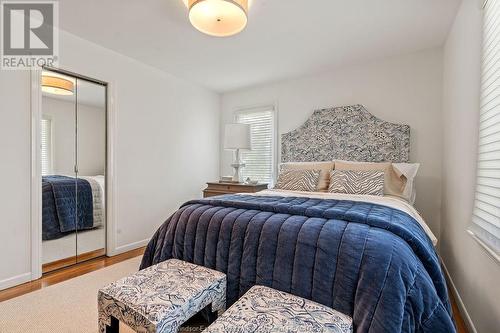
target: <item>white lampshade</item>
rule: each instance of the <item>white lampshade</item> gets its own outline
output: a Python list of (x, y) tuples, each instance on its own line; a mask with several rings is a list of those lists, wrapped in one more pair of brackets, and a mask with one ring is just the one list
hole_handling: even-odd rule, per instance
[(226, 124), (225, 128), (224, 147), (226, 149), (247, 149), (251, 150), (250, 125), (246, 124), (233, 123), (231, 124)]

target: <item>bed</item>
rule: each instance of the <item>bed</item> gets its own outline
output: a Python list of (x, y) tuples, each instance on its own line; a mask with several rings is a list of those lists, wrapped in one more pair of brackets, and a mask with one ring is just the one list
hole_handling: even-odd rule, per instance
[[(439, 259), (434, 248), (437, 240), (413, 206), (399, 199), (367, 195), (270, 190), (252, 194), (236, 194), (189, 201), (181, 206), (155, 233), (147, 247), (142, 260), (141, 269), (171, 258), (180, 259), (218, 270), (227, 274), (227, 304), (231, 305), (253, 285), (263, 285), (287, 292), (324, 304), (352, 317), (356, 332), (455, 332), (447, 290)], [(343, 160), (381, 162), (409, 162), (410, 130), (408, 126), (385, 122), (373, 116), (361, 105), (318, 110), (298, 129), (281, 136), (281, 162)]]
[(59, 175), (42, 176), (42, 240), (51, 240), (63, 237), (78, 230), (86, 230), (98, 228), (103, 226), (104, 218), (104, 176), (82, 177), (77, 178)]

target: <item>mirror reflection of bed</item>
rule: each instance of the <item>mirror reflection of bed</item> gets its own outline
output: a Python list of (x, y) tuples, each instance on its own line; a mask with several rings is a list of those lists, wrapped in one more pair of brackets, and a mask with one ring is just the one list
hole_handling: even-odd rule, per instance
[(105, 255), (106, 251), (105, 188), (106, 148), (106, 86), (101, 84), (58, 72), (44, 70), (42, 74), (42, 92), (41, 148), (42, 174), (42, 269), (44, 273), (97, 257)]

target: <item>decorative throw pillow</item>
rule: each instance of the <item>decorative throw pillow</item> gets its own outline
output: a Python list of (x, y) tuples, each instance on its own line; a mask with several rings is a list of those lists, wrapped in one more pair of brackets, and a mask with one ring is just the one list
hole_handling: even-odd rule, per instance
[(287, 190), (302, 191), (307, 191), (311, 192), (316, 191), (320, 178), (321, 170), (282, 170), (279, 175), (277, 182), (274, 188), (277, 189)]
[(327, 192), (329, 184), (330, 177), (330, 173), (334, 168), (334, 162), (330, 162), (290, 162), (282, 163), (280, 167), (280, 171), (289, 170), (321, 170), (321, 172), (318, 184), (316, 191)]
[(380, 171), (384, 171), (385, 178), (384, 179), (384, 195), (389, 195), (404, 198), (403, 193), (407, 180), (407, 179), (395, 170), (391, 162), (359, 162), (349, 161), (335, 160), (335, 170), (369, 171), (375, 170)]
[(331, 173), (329, 192), (336, 193), (355, 194), (359, 194), (383, 196), (384, 194), (384, 171), (380, 170), (356, 171), (358, 170), (333, 170)]

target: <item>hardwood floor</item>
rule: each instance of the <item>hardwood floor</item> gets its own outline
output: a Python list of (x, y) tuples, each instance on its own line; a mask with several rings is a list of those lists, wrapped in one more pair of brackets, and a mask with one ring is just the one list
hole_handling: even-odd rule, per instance
[(105, 249), (100, 249), (88, 252), (74, 256), (62, 259), (42, 265), (42, 273), (45, 274), (52, 271), (59, 270), (59, 269), (73, 265), (77, 263), (88, 261), (88, 260), (105, 256)]
[(144, 247), (111, 257), (103, 257), (94, 259), (76, 264), (76, 265), (64, 268), (44, 274), (40, 279), (7, 289), (0, 291), (0, 302), (37, 290), (41, 289), (60, 282), (97, 270), (120, 262), (143, 254), (146, 247)]
[[(460, 312), (453, 294), (451, 291), (449, 291), (452, 307), (453, 315), (455, 322), (457, 330), (457, 333), (468, 333), (468, 330), (466, 325)], [(451, 289), (449, 287), (448, 290), (450, 290)]]
[[(55, 271), (44, 274), (40, 279), (1, 291), (0, 292), (0, 302), (37, 290), (41, 289), (60, 282), (97, 270), (120, 262), (143, 254), (145, 247), (137, 249), (112, 257), (103, 257), (94, 259)], [(457, 328), (457, 333), (468, 333), (467, 328), (458, 308), (452, 292), (450, 295), (453, 310), (454, 318)], [(203, 325), (203, 321), (196, 317), (188, 323), (194, 326), (199, 325), (202, 329)]]

